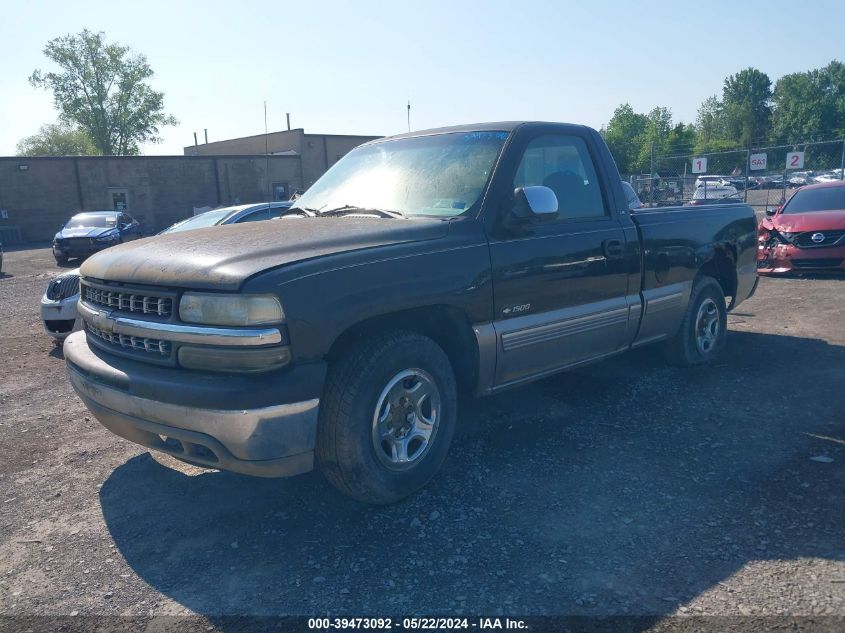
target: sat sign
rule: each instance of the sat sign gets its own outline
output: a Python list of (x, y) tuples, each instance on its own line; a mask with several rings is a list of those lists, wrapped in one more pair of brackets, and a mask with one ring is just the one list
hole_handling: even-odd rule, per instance
[(707, 172), (707, 157), (697, 157), (692, 159), (692, 173), (697, 174), (703, 174)]
[(750, 170), (767, 170), (767, 153), (759, 153), (757, 154), (751, 154), (749, 158), (749, 164)]

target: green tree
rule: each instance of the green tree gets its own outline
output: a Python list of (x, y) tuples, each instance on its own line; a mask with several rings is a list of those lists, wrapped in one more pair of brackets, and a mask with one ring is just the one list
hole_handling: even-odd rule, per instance
[(696, 131), (696, 140), (694, 153), (703, 153), (723, 149), (727, 146), (736, 147), (736, 141), (729, 140), (729, 136), (727, 118), (721, 101), (715, 95), (706, 99), (698, 109), (695, 127)]
[(664, 151), (671, 155), (687, 154), (691, 152), (696, 141), (696, 129), (694, 125), (690, 124), (685, 124), (681, 122), (675, 125), (670, 131), (666, 140)]
[(673, 127), (671, 110), (664, 107), (655, 107), (645, 116), (646, 122), (645, 131), (641, 138), (637, 164), (639, 171), (645, 173), (651, 170), (652, 147), (656, 156), (667, 154), (669, 136)]
[(77, 126), (86, 132), (97, 148), (104, 155), (138, 154), (142, 142), (160, 142), (159, 127), (178, 123), (173, 116), (164, 113), (163, 94), (152, 89), (147, 81), (154, 75), (145, 56), (132, 54), (129, 48), (105, 41), (105, 33), (92, 33), (86, 29), (77, 35), (68, 35), (50, 40), (44, 50), (45, 56), (59, 67), (59, 72), (34, 71), (29, 80), (33, 86), (51, 91), (62, 122)]
[(729, 139), (744, 147), (764, 141), (768, 138), (771, 127), (771, 105), (772, 94), (770, 77), (757, 69), (748, 67), (725, 79), (721, 104)]
[(827, 140), (845, 137), (845, 63), (833, 61), (824, 68), (789, 74), (782, 77), (776, 82), (773, 98), (774, 109), (773, 116), (773, 137), (778, 142), (793, 143), (811, 140)]
[(37, 134), (23, 138), (17, 145), (17, 156), (84, 156), (99, 155), (100, 153), (85, 131), (62, 124), (48, 124), (41, 126)]
[(613, 115), (604, 130), (604, 137), (621, 173), (628, 174), (639, 171), (638, 162), (644, 136), (648, 126), (648, 120), (646, 116), (635, 112), (629, 104), (625, 103), (616, 108)]

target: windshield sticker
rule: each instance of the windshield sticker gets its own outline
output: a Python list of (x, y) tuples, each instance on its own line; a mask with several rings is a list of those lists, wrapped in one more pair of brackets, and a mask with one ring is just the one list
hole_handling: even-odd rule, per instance
[(477, 131), (479, 132), (474, 132), (464, 135), (464, 140), (469, 140), (473, 141), (482, 140), (505, 140), (509, 133), (502, 131)]

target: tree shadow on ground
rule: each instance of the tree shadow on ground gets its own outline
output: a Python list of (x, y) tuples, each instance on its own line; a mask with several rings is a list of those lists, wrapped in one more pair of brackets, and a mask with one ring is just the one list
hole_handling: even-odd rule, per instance
[[(752, 561), (809, 557), (845, 560), (845, 474), (838, 465), (845, 459), (845, 397), (839, 387), (845, 378), (845, 349), (816, 340), (731, 331), (726, 356), (714, 365), (684, 370), (667, 367), (652, 348), (485, 399), (463, 402), (459, 429), (443, 472), (420, 494), (392, 507), (366, 507), (342, 497), (316, 473), (285, 480), (264, 480), (211, 471), (193, 477), (163, 466), (144, 453), (117, 468), (100, 489), (104, 519), (117, 547), (133, 570), (154, 588), (193, 611), (218, 620), (225, 615), (411, 615), (454, 614), (646, 615), (645, 625), (671, 613)], [(808, 459), (821, 454), (835, 458), (833, 465)]]

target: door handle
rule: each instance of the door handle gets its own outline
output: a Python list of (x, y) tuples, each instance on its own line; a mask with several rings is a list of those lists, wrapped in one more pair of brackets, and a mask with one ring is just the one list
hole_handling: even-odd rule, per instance
[(610, 239), (603, 241), (602, 246), (604, 255), (608, 259), (619, 259), (623, 257), (624, 250), (622, 241), (618, 239)]

